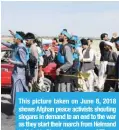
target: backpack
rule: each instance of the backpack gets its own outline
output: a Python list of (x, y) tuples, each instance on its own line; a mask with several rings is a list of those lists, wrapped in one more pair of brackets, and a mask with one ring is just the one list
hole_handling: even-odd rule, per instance
[[(73, 61), (73, 65), (70, 69), (70, 73), (74, 74), (75, 72), (79, 71), (80, 64), (79, 59), (79, 54), (75, 51), (76, 52), (72, 52)], [(58, 53), (59, 55), (57, 57), (58, 61), (60, 64), (64, 64), (65, 63), (65, 59), (63, 53), (64, 55), (64, 50), (65, 46), (69, 46), (71, 49), (72, 51), (72, 47), (71, 44), (66, 44), (66, 45), (61, 47)], [(59, 59), (58, 60), (58, 58), (59, 58)]]
[(28, 48), (29, 54), (29, 58), (27, 62), (26, 73), (26, 77), (28, 81), (31, 81), (32, 79), (35, 75), (35, 71), (37, 63), (37, 59), (31, 52), (30, 48)]
[(61, 64), (64, 64), (65, 62), (64, 56), (61, 54), (62, 48), (63, 50), (63, 45), (60, 45), (58, 51), (57, 58), (57, 62)]

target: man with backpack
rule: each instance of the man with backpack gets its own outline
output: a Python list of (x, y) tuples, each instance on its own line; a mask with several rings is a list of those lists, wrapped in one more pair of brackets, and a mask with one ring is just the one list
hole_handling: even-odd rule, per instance
[(72, 78), (71, 76), (72, 84), (73, 84), (72, 87), (72, 91), (78, 90), (79, 86), (78, 81), (78, 76), (76, 75), (79, 75), (80, 67), (80, 61), (82, 57), (82, 56), (79, 50), (80, 50), (81, 46), (81, 43), (78, 37), (79, 36), (73, 35), (70, 40), (70, 44), (72, 52), (73, 60), (73, 65), (70, 70), (71, 70), (71, 72)]
[(2, 44), (8, 47), (14, 49), (11, 51), (13, 51), (12, 55), (12, 59), (9, 59), (9, 62), (14, 65), (14, 68), (12, 74), (12, 90), (11, 94), (12, 100), (13, 105), (15, 106), (16, 91), (17, 92), (25, 92), (29, 91), (27, 86), (26, 83), (25, 69), (27, 64), (27, 55), (28, 55), (27, 53), (26, 46), (22, 43), (23, 39), (19, 34), (20, 33), (16, 33), (14, 36), (14, 43), (12, 44), (13, 43), (8, 43), (2, 42)]
[(62, 42), (62, 47), (60, 47), (60, 51), (59, 49), (61, 56), (65, 57), (64, 58), (64, 62), (63, 62), (60, 64), (59, 65), (56, 71), (57, 77), (57, 91), (60, 92), (71, 92), (71, 77), (68, 75), (72, 74), (70, 72), (70, 70), (73, 64), (73, 59), (72, 52), (71, 48), (69, 44), (69, 39), (70, 41), (71, 36), (68, 32), (64, 31), (62, 31), (60, 36), (59, 37), (59, 41)]

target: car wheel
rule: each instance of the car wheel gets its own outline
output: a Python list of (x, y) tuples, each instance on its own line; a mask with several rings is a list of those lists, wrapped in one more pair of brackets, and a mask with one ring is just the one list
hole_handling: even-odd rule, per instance
[(51, 90), (52, 83), (49, 79), (45, 78), (43, 78), (43, 84), (41, 83), (38, 84), (39, 88), (39, 92), (50, 92)]

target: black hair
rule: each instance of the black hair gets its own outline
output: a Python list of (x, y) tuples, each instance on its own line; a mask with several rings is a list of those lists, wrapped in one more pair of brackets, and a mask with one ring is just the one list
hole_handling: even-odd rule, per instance
[(89, 41), (93, 42), (93, 40), (89, 38), (86, 40), (91, 40)]
[(105, 37), (105, 35), (109, 36), (108, 35), (107, 33), (102, 33), (100, 37), (102, 41)]
[(84, 38), (82, 38), (81, 41), (82, 45), (88, 45), (88, 41)]
[(35, 41), (35, 35), (32, 33), (28, 32), (25, 36), (24, 39), (34, 39)]
[(58, 42), (57, 38), (52, 39), (55, 40), (57, 42)]
[(67, 42), (70, 43), (71, 39), (67, 37)]
[(69, 40), (69, 42), (71, 45), (75, 45), (75, 41), (73, 40)]
[(37, 43), (37, 46), (41, 47), (42, 43), (41, 41), (36, 38), (34, 41), (34, 43)]

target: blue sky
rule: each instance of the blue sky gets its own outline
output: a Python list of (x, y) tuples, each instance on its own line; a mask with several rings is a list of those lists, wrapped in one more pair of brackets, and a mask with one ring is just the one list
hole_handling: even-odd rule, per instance
[(110, 37), (113, 32), (118, 32), (119, 34), (119, 2), (80, 2), (82, 1), (76, 2), (39, 2), (41, 1), (33, 2), (6, 2), (8, 1), (0, 3), (2, 8), (1, 11), (1, 32), (4, 36), (9, 34), (8, 30), (10, 29), (14, 31), (18, 30), (16, 31), (32, 32), (40, 36), (55, 36), (59, 34), (63, 28), (67, 28), (70, 32), (79, 36), (94, 37), (99, 37), (101, 33), (105, 32), (109, 34), (110, 35)]

